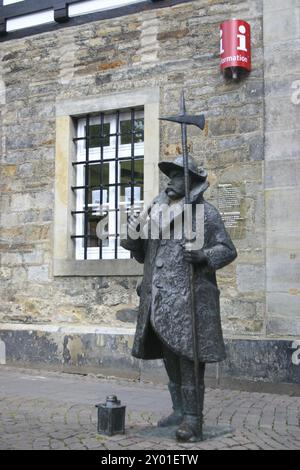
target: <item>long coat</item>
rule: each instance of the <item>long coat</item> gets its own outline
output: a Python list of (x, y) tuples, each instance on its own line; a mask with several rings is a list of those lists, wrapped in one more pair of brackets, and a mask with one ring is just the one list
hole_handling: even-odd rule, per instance
[[(132, 353), (134, 357), (144, 359), (158, 359), (163, 358), (160, 341), (164, 342), (175, 353), (193, 360), (193, 346), (191, 311), (191, 301), (189, 275), (189, 265), (183, 257), (183, 240), (145, 239), (140, 238), (136, 240), (128, 239), (122, 241), (122, 246), (130, 250), (137, 261), (144, 264), (144, 275), (140, 290), (140, 304), (136, 331)], [(203, 192), (208, 188), (208, 183), (201, 183), (191, 193), (191, 199), (194, 205), (200, 202), (204, 204), (204, 244), (202, 250), (209, 260), (205, 266), (195, 265), (194, 284), (197, 332), (198, 358), (200, 362), (210, 363), (222, 361), (226, 358), (220, 315), (219, 291), (216, 279), (216, 271), (232, 262), (237, 256), (236, 250), (225, 228), (219, 212), (214, 206), (203, 200)], [(170, 203), (168, 196), (163, 192), (152, 202), (161, 204)]]

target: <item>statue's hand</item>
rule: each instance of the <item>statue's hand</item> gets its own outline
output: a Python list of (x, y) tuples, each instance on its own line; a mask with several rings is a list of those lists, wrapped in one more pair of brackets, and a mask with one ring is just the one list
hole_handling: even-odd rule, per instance
[(139, 214), (135, 213), (129, 217), (128, 224), (128, 234), (130, 238), (134, 238), (134, 237), (136, 234), (139, 223), (138, 218), (139, 218)]
[(184, 249), (184, 254), (183, 252), (184, 258), (188, 263), (201, 265), (203, 266), (207, 264), (208, 259), (206, 255), (200, 250), (189, 250), (185, 248)]

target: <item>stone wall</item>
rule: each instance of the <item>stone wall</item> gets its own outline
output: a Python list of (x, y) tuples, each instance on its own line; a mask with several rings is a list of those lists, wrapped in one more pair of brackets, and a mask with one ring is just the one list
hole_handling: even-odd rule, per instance
[(300, 335), (300, 210), (300, 125), (299, 121), (300, 111), (300, 65), (299, 58), (300, 36), (300, 0), (279, 1), (264, 0), (264, 11), (265, 86), (266, 120), (265, 173), (266, 226), (267, 322), (267, 334), (274, 336)]
[[(223, 288), (223, 311), (225, 328), (232, 334), (264, 334), (264, 224), (262, 170), (263, 148), (263, 81), (262, 14), (261, 2), (226, 2), (197, 1), (168, 9), (130, 16), (124, 18), (95, 23), (21, 40), (3, 43), (2, 52), (2, 78), (5, 87), (4, 104), (1, 108), (2, 152), (1, 167), (1, 278), (1, 320), (7, 322), (57, 322), (90, 323), (117, 325), (116, 310), (136, 305), (137, 300), (133, 290), (136, 279), (52, 279), (53, 187), (54, 183), (55, 103), (61, 99), (96, 95), (146, 86), (159, 86), (161, 90), (161, 114), (176, 112), (180, 90), (184, 87), (187, 91), (187, 106), (191, 112), (205, 111), (208, 123), (205, 137), (191, 130), (192, 152), (209, 169), (211, 184), (210, 199), (217, 204), (217, 184), (222, 183), (233, 183), (241, 186), (243, 197), (241, 202), (245, 220), (244, 236), (236, 242), (239, 252), (239, 261), (222, 272), (219, 277)], [(239, 84), (226, 84), (218, 72), (218, 26), (229, 14), (250, 20), (253, 30), (253, 47), (254, 69), (249, 79)], [(180, 136), (177, 127), (163, 124), (161, 134), (161, 157), (171, 157), (180, 151)]]
[[(217, 205), (219, 200), (218, 184), (233, 184), (240, 194), (241, 221), (239, 230), (232, 234), (239, 253), (237, 261), (218, 274), (222, 295), (222, 310), (224, 329), (228, 336), (264, 337), (268, 333), (293, 334), (293, 330), (272, 327), (266, 316), (265, 301), (265, 229), (264, 174), (264, 87), (263, 4), (262, 0), (196, 0), (173, 7), (102, 21), (2, 43), (0, 55), (0, 122), (1, 144), (0, 177), (1, 203), (0, 236), (0, 322), (5, 323), (93, 325), (116, 327), (128, 327), (117, 312), (137, 307), (138, 300), (135, 291), (136, 278), (120, 277), (116, 278), (80, 277), (54, 278), (52, 273), (54, 188), (55, 106), (62, 100), (97, 96), (146, 87), (160, 87), (160, 115), (177, 113), (181, 89), (186, 89), (187, 107), (190, 113), (204, 112), (208, 120), (204, 135), (194, 129), (190, 129), (191, 153), (208, 168), (211, 187), (207, 198)], [(226, 83), (219, 72), (219, 23), (231, 17), (240, 17), (250, 22), (252, 27), (253, 70), (249, 77), (240, 83)], [(162, 122), (161, 129), (161, 158), (173, 158), (180, 150), (180, 128)], [(297, 158), (296, 151), (286, 153), (289, 159)], [(272, 62), (265, 69), (272, 74)]]

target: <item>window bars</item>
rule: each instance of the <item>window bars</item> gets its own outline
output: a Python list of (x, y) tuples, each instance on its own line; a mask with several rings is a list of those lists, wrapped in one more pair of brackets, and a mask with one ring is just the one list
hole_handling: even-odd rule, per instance
[[(76, 259), (112, 259), (127, 258), (131, 255), (120, 247), (121, 209), (129, 213), (131, 206), (143, 205), (144, 175), (144, 117), (143, 110), (139, 108), (133, 108), (129, 110), (118, 110), (111, 114), (103, 113), (96, 115), (88, 115), (78, 121), (78, 127), (77, 137), (73, 140), (77, 145), (77, 160), (72, 164), (76, 171), (76, 186), (72, 186), (72, 190), (76, 195), (76, 210), (72, 210), (72, 215), (75, 219), (76, 233), (72, 238), (76, 244)], [(97, 238), (97, 228), (99, 221), (109, 235), (105, 238)]]

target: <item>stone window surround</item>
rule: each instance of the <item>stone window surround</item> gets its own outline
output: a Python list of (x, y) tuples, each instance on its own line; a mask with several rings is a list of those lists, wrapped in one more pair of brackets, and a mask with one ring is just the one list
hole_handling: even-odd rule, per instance
[(75, 176), (75, 171), (71, 163), (76, 160), (76, 147), (73, 142), (76, 132), (74, 118), (82, 117), (88, 113), (107, 112), (117, 109), (144, 106), (144, 133), (145, 139), (144, 162), (144, 171), (145, 177), (144, 186), (145, 204), (149, 203), (159, 192), (159, 172), (158, 168), (159, 156), (159, 88), (146, 88), (107, 95), (62, 101), (58, 101), (56, 105), (56, 145), (55, 168), (55, 200), (53, 262), (53, 276), (137, 276), (142, 274), (143, 267), (134, 260), (130, 259), (108, 260), (75, 260), (75, 245), (70, 235), (74, 232), (74, 222), (71, 211), (75, 204), (75, 196), (71, 190)]

